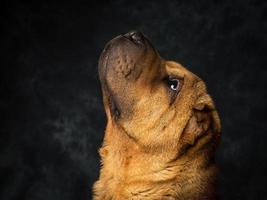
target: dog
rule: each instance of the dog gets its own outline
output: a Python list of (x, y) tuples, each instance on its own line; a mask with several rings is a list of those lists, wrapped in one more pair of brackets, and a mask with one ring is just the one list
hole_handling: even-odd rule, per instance
[(107, 43), (100, 57), (98, 70), (102, 89), (104, 106), (107, 118), (107, 124), (103, 144), (99, 151), (101, 158), (101, 167), (99, 179), (93, 185), (93, 200), (100, 200), (182, 200), (209, 200), (217, 198), (216, 189), (217, 175), (218, 171), (214, 159), (214, 154), (219, 142), (221, 129), (220, 120), (212, 99), (208, 94), (205, 84), (201, 79), (177, 62), (164, 60), (159, 54), (148, 39), (141, 32), (133, 31), (119, 36)]

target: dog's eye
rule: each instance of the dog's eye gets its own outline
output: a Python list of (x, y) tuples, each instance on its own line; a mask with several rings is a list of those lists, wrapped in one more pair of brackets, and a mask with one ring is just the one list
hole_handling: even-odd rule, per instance
[(180, 87), (180, 83), (179, 79), (178, 79), (174, 77), (169, 76), (169, 77), (166, 78), (166, 83), (170, 89), (174, 91), (178, 91)]
[(164, 78), (164, 82), (167, 87), (168, 87), (168, 92), (170, 96), (170, 104), (172, 104), (175, 100), (182, 87), (183, 83), (183, 77), (179, 77), (179, 78), (175, 76), (168, 76)]

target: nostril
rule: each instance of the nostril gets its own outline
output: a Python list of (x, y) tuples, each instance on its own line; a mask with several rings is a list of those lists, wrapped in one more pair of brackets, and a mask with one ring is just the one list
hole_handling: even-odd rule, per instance
[(143, 43), (143, 34), (141, 32), (137, 31), (132, 31), (124, 35), (127, 37), (127, 38), (136, 43), (140, 43), (139, 44)]
[(142, 40), (141, 34), (135, 33), (136, 34), (132, 34), (132, 39), (136, 41), (141, 41), (141, 38)]

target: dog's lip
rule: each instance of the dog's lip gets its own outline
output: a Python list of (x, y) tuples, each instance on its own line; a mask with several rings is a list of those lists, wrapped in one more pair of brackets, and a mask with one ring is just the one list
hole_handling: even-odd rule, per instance
[(111, 95), (109, 95), (109, 106), (111, 114), (115, 119), (118, 119), (120, 115), (121, 114), (119, 109), (117, 105), (113, 96)]
[(130, 40), (130, 39), (123, 35), (118, 35), (118, 36), (109, 41), (105, 46), (101, 54), (100, 60), (101, 62), (101, 64), (106, 65), (107, 59), (109, 56), (110, 51), (109, 53), (109, 51), (112, 46), (112, 45), (117, 39), (122, 38), (123, 38), (132, 43), (134, 42)]
[[(100, 74), (105, 75), (107, 70), (107, 68), (109, 57), (109, 52), (104, 49), (101, 55), (99, 62), (99, 70), (101, 69), (102, 73), (99, 74), (102, 75)], [(100, 66), (101, 64), (101, 67)]]
[(122, 37), (122, 35), (118, 35), (118, 36), (114, 38), (107, 42), (103, 50), (102, 51), (101, 56), (101, 60), (103, 56), (104, 58), (106, 55), (107, 54), (108, 54), (110, 47), (111, 49), (112, 43), (114, 43), (115, 40), (121, 37)]

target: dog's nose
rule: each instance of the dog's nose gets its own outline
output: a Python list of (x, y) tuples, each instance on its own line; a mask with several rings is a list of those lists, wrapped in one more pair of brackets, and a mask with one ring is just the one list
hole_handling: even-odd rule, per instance
[(126, 37), (135, 43), (142, 44), (144, 41), (144, 37), (142, 33), (138, 31), (132, 31), (130, 32), (125, 34), (124, 36)]

